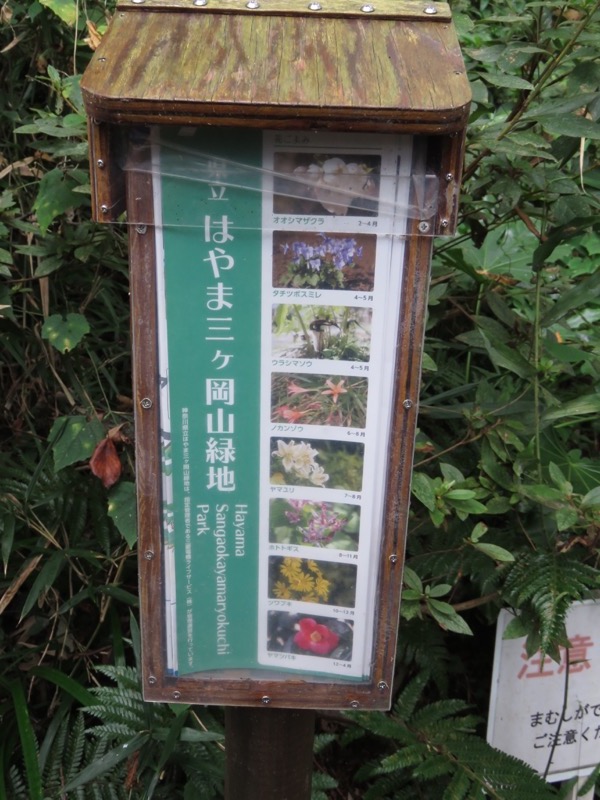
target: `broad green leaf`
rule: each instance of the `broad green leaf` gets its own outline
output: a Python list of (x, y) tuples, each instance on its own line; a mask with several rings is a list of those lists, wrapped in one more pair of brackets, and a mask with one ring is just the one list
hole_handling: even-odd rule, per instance
[(475, 499), (476, 495), (475, 491), (468, 489), (452, 489), (446, 493), (445, 492), (444, 498), (452, 500), (470, 500)]
[(437, 366), (435, 362), (427, 353), (423, 353), (422, 358), (422, 367), (423, 371), (433, 372), (437, 372)]
[(562, 404), (559, 408), (546, 412), (543, 416), (543, 421), (547, 422), (571, 416), (581, 416), (589, 414), (597, 414), (600, 410), (600, 394), (594, 394), (577, 398)]
[(520, 68), (529, 61), (532, 54), (545, 52), (544, 50), (534, 45), (514, 43), (510, 43), (498, 60), (498, 67), (501, 72), (508, 72), (511, 70)]
[(532, 266), (536, 270), (542, 267), (550, 258), (556, 249), (584, 233), (595, 229), (598, 225), (598, 217), (597, 216), (586, 216), (576, 219), (570, 219), (567, 225), (560, 226), (552, 229), (543, 243), (537, 245), (533, 253)]
[(430, 517), (432, 522), (434, 526), (439, 527), (444, 523), (445, 515), (443, 511), (439, 509), (434, 509), (436, 510), (430, 511)]
[(136, 753), (148, 738), (149, 734), (145, 733), (140, 733), (133, 737), (130, 741), (120, 745), (109, 751), (103, 756), (95, 760), (89, 765), (79, 772), (77, 776), (67, 784), (60, 789), (64, 793), (71, 792), (80, 787), (85, 785), (111, 770), (124, 759), (129, 758)]
[(129, 546), (133, 548), (137, 540), (137, 517), (135, 484), (133, 482), (121, 481), (109, 492), (108, 513), (113, 520), (117, 528)]
[(524, 623), (521, 617), (514, 617), (508, 624), (505, 629), (502, 638), (506, 640), (521, 638), (527, 636), (530, 632), (528, 627)]
[(37, 573), (36, 577), (22, 608), (21, 613), (21, 619), (25, 618), (40, 598), (54, 583), (59, 574), (65, 566), (66, 561), (62, 550), (51, 554), (42, 567)]
[[(573, 96), (565, 97), (558, 97), (543, 101), (538, 104), (532, 106), (522, 117), (523, 120), (534, 120), (556, 118), (554, 119), (561, 120), (569, 113), (585, 107), (598, 98), (598, 92), (589, 92), (585, 93), (579, 93)], [(589, 64), (585, 66), (582, 64), (585, 69), (589, 69)]]
[[(596, 255), (600, 255), (600, 237), (593, 232), (589, 232), (581, 237), (579, 244), (586, 250), (587, 254), (591, 256)], [(593, 261), (594, 266), (597, 266), (597, 262)]]
[(556, 509), (555, 515), (558, 531), (564, 531), (570, 529), (578, 523), (579, 515), (576, 509), (565, 507)]
[(468, 55), (475, 60), (481, 61), (487, 64), (496, 62), (501, 57), (505, 50), (505, 46), (497, 44), (492, 46), (466, 50)]
[(582, 280), (566, 291), (561, 293), (559, 298), (549, 310), (542, 317), (541, 324), (546, 327), (556, 322), (573, 310), (583, 305), (587, 305), (592, 300), (600, 295), (600, 271), (597, 272)]
[(473, 542), (472, 546), (495, 561), (502, 562), (511, 562), (515, 560), (515, 558), (513, 554), (504, 548), (490, 543), (477, 542)]
[(62, 79), (62, 91), (63, 97), (71, 102), (77, 111), (80, 117), (84, 116), (85, 112), (80, 85), (81, 75), (74, 75), (70, 76), (67, 76)]
[[(503, 15), (493, 14), (487, 17), (487, 14), (483, 20), (488, 27), (492, 23), (513, 24), (517, 23), (522, 24), (524, 20), (530, 19), (530, 15), (522, 13), (520, 14), (501, 14)], [(531, 52), (539, 52), (541, 48), (531, 46)]]
[(487, 510), (486, 506), (477, 500), (473, 499), (468, 499), (464, 500), (458, 499), (451, 499), (450, 503), (457, 512), (462, 512), (466, 514), (485, 514)]
[(511, 508), (511, 502), (509, 497), (502, 497), (493, 497), (486, 501), (486, 513), (495, 515), (502, 514), (506, 514)]
[(9, 251), (0, 248), (0, 276), (7, 277), (11, 278), (11, 271), (9, 265), (13, 265), (13, 258)]
[(441, 597), (449, 593), (453, 589), (452, 585), (448, 584), (439, 584), (432, 587), (428, 587), (427, 596), (431, 598), (436, 598)]
[(135, 607), (139, 606), (139, 598), (138, 596), (127, 591), (118, 586), (108, 584), (100, 588), (100, 593), (108, 595), (116, 599), (121, 603)]
[(91, 456), (97, 444), (104, 436), (104, 428), (97, 418), (88, 419), (83, 416), (74, 416), (72, 417), (60, 417), (54, 423), (50, 432), (49, 439), (52, 447), (54, 459), (54, 468), (56, 472), (73, 463), (88, 460)]
[(553, 223), (560, 226), (568, 226), (572, 220), (576, 220), (589, 215), (594, 212), (594, 204), (592, 200), (584, 195), (573, 192), (568, 192), (559, 197), (553, 205), (551, 215)]
[(549, 462), (548, 468), (550, 476), (554, 484), (562, 491), (568, 494), (572, 492), (573, 488), (569, 481), (567, 481), (561, 469), (553, 462)]
[(40, 229), (45, 233), (52, 221), (69, 209), (81, 205), (84, 199), (76, 194), (73, 190), (77, 184), (59, 169), (55, 168), (43, 176), (39, 185), (38, 194), (33, 207), (36, 213)]
[(50, 256), (41, 260), (35, 271), (34, 276), (36, 278), (44, 277), (54, 272), (64, 266), (65, 262), (61, 256)]
[(427, 606), (432, 616), (438, 623), (443, 628), (452, 632), (468, 635), (473, 635), (472, 631), (464, 619), (457, 614), (450, 604), (433, 599), (427, 599)]
[(546, 465), (551, 461), (559, 465), (563, 473), (572, 485), (576, 493), (581, 494), (589, 492), (600, 484), (600, 461), (583, 457), (581, 451), (573, 448), (567, 451), (556, 431), (549, 427), (542, 431), (541, 444), (542, 463)]
[(82, 314), (74, 313), (69, 313), (64, 317), (58, 314), (49, 316), (45, 321), (42, 327), (42, 337), (50, 342), (59, 352), (64, 353), (73, 349), (90, 330), (90, 326), (86, 319)]
[(445, 482), (449, 483), (453, 482), (459, 484), (464, 482), (465, 478), (462, 472), (455, 466), (446, 462), (440, 462), (440, 469)]
[(434, 511), (436, 506), (436, 495), (433, 483), (429, 477), (422, 473), (413, 472), (411, 490), (415, 497), (422, 502), (429, 511)]
[(545, 485), (526, 485), (521, 487), (521, 493), (525, 496), (537, 502), (554, 507), (565, 502), (565, 493), (561, 490)]
[(0, 285), (0, 319), (4, 318), (12, 321), (16, 321), (12, 305), (12, 295), (8, 286)]
[(469, 538), (470, 538), (470, 541), (476, 543), (486, 534), (488, 530), (488, 526), (482, 522), (478, 522), (474, 527)]
[(15, 528), (15, 518), (13, 514), (6, 512), (0, 518), (0, 530), (1, 552), (4, 570), (5, 576), (6, 574), (9, 560), (13, 547)]
[(459, 39), (466, 34), (472, 31), (474, 27), (474, 22), (470, 15), (453, 10), (453, 23), (459, 37)]
[(595, 488), (590, 491), (582, 498), (581, 503), (582, 508), (586, 508), (591, 507), (600, 506), (600, 486), (596, 486)]
[(518, 352), (505, 344), (495, 341), (493, 345), (486, 335), (482, 333), (483, 340), (490, 359), (495, 366), (501, 368), (506, 369), (522, 378), (529, 378), (533, 373), (533, 366)]
[(564, 343), (560, 343), (550, 335), (544, 342), (544, 350), (555, 360), (563, 364), (577, 364), (583, 362), (592, 362), (594, 359), (594, 355), (578, 348)]
[(71, 26), (75, 25), (77, 18), (77, 0), (39, 0), (40, 3), (48, 8), (56, 14), (62, 21)]
[(563, 136), (579, 138), (585, 138), (597, 140), (600, 139), (600, 124), (586, 118), (569, 115), (570, 116), (550, 117), (537, 118), (543, 129), (548, 133), (557, 136)]
[(400, 607), (400, 613), (403, 619), (408, 621), (417, 618), (422, 619), (422, 613), (420, 600), (421, 596), (417, 597), (407, 598), (405, 592), (412, 592), (414, 596), (416, 593), (411, 590), (406, 590), (402, 594), (402, 601)]
[(421, 580), (417, 573), (411, 568), (405, 565), (403, 573), (403, 580), (405, 585), (409, 588), (421, 594), (423, 593), (423, 585)]
[(532, 275), (532, 262), (533, 254), (538, 244), (538, 239), (522, 225), (506, 224), (491, 230), (487, 234), (480, 248), (475, 247), (471, 241), (464, 243), (461, 248), (465, 261), (475, 269), (483, 273), (491, 273), (495, 275), (509, 275), (519, 281), (530, 282)]
[[(556, 159), (552, 152), (547, 149), (550, 145), (543, 140), (545, 144), (533, 143), (519, 139), (517, 133), (506, 137), (493, 146), (496, 154), (501, 154), (508, 155), (512, 160), (517, 156), (528, 158), (536, 158), (548, 161), (555, 161)], [(516, 185), (515, 189), (520, 188)]]
[(511, 141), (517, 146), (530, 147), (534, 147), (537, 149), (545, 150), (551, 147), (550, 143), (540, 134), (535, 132), (534, 130), (526, 130), (524, 131), (515, 131), (509, 134), (505, 139)]
[[(14, 133), (20, 133), (41, 135), (45, 135), (54, 139), (64, 139), (79, 136), (83, 136), (85, 132), (85, 117), (80, 115), (77, 129), (73, 124), (65, 125), (66, 118), (62, 117), (53, 117), (39, 120), (34, 123), (24, 125), (15, 129)], [(68, 143), (53, 142), (51, 143), (45, 143), (39, 148), (45, 152), (68, 154), (73, 154), (81, 151), (81, 143), (76, 142)], [(76, 205), (81, 205), (79, 201)]]
[(473, 317), (478, 329), (491, 340), (495, 343), (506, 343), (510, 338), (510, 332), (505, 326), (493, 318), (478, 315)]
[(30, 673), (46, 681), (50, 681), (62, 689), (70, 695), (83, 706), (91, 706), (98, 703), (98, 699), (92, 694), (80, 683), (61, 671), (50, 667), (39, 666), (35, 666), (30, 669)]
[(480, 73), (480, 77), (487, 82), (495, 86), (502, 88), (525, 90), (531, 90), (534, 88), (532, 84), (524, 79), (513, 75), (498, 73)]
[(32, 723), (29, 714), (29, 707), (22, 684), (19, 680), (8, 683), (0, 678), (1, 683), (9, 690), (14, 708), (21, 748), (21, 753), (25, 768), (25, 773), (28, 789), (28, 800), (41, 800), (44, 796), (38, 758), (38, 747)]
[(415, 589), (405, 589), (402, 593), (402, 601), (420, 601), (423, 596), (423, 592)]
[(486, 474), (497, 484), (508, 491), (512, 491), (514, 486), (514, 481), (512, 475), (498, 460), (495, 454), (491, 443), (486, 439), (482, 442), (481, 455), (481, 465)]

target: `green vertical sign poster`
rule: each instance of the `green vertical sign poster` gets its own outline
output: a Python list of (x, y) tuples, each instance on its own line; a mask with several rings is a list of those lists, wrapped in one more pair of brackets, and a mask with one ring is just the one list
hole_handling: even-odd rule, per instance
[(379, 555), (382, 538), (387, 459), (396, 358), (396, 345), (412, 158), (412, 141), (405, 136), (217, 130), (209, 128), (183, 128), (155, 137), (153, 154), (162, 474), (164, 597), (167, 663), (170, 674), (267, 670), (361, 681), (372, 669)]
[[(242, 146), (235, 132), (207, 132), (199, 136), (165, 139), (155, 146), (154, 157), (162, 177), (157, 189), (160, 213), (159, 300), (159, 358), (161, 377), (161, 430), (163, 449), (163, 503), (165, 522), (168, 651), (169, 671), (176, 674), (256, 664), (258, 524), (258, 486), (260, 334), (261, 252), (259, 177), (245, 177), (245, 188), (238, 187), (234, 166), (224, 158), (235, 151), (246, 165), (258, 164), (261, 157), (261, 138), (246, 131)], [(195, 170), (187, 166), (190, 151), (195, 153)]]

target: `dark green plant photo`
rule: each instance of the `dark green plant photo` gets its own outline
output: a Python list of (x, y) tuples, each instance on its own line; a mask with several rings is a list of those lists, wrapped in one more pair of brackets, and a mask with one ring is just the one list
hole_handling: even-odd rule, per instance
[[(540, 800), (600, 797), (600, 762), (578, 778), (551, 775), (554, 748), (569, 741), (557, 728), (543, 768), (537, 770), (486, 742), (497, 623), (501, 611), (512, 615), (504, 637), (523, 640), (523, 661), (558, 671), (576, 648), (567, 635), (566, 618), (574, 603), (600, 598), (600, 0), (555, 4), (545, 0), (452, 0), (451, 11), (473, 91), (456, 234), (434, 239), (392, 710), (317, 713), (312, 800)], [(115, 0), (2, 0), (0, 9), (0, 800), (218, 800), (225, 796), (226, 744), (222, 707), (146, 702), (142, 695), (127, 224), (92, 221), (87, 124), (79, 80), (117, 11)], [(339, 606), (354, 608), (356, 567), (330, 561), (335, 548), (352, 557), (369, 534), (355, 494), (359, 492), (369, 444), (339, 439), (351, 428), (364, 428), (371, 383), (367, 371), (375, 314), (365, 300), (339, 300), (343, 293), (374, 292), (375, 228), (351, 235), (330, 215), (326, 234), (286, 232), (277, 242), (274, 281), (280, 300), (272, 309), (272, 358), (311, 359), (322, 365), (315, 374), (281, 372), (270, 385), (272, 421), (286, 431), (271, 440), (271, 486), (301, 494), (274, 495), (267, 524), (271, 542), (282, 548), (312, 547), (314, 561), (282, 554), (271, 562), (271, 600), (303, 599), (315, 603), (304, 628), (282, 625), (286, 610), (271, 611), (272, 648), (328, 657), (351, 641), (352, 623), (316, 616), (329, 591)], [(600, 713), (597, 665), (585, 666), (585, 656), (570, 668), (597, 682), (579, 713)], [(291, 561), (324, 593), (292, 595)], [(328, 442), (288, 428), (329, 425), (336, 435)], [(340, 490), (339, 501), (321, 502), (322, 486)], [(308, 478), (295, 464), (307, 452), (312, 460)], [(330, 643), (314, 644), (328, 623)], [(585, 737), (600, 740), (600, 727), (590, 726)], [(294, 293), (310, 290), (315, 297), (302, 303)], [(352, 378), (338, 370), (352, 363)], [(318, 294), (335, 291), (335, 303)]]

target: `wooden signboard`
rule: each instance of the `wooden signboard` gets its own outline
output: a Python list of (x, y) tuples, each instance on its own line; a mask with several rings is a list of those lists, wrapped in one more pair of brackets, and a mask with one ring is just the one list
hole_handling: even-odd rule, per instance
[[(283, 3), (240, 9), (231, 2), (192, 6), (146, 0), (146, 4), (123, 3), (82, 85), (90, 113), (98, 218), (109, 219), (125, 207), (130, 228), (139, 516), (140, 585), (145, 697), (155, 700), (307, 708), (388, 708), (390, 703), (432, 234), (453, 229), (467, 99), (446, 6), (417, 15), (412, 4), (365, 11), (365, 7), (316, 15)], [(404, 51), (397, 36), (413, 31), (454, 68), (451, 84), (461, 106), (440, 109), (422, 74), (410, 85), (401, 80), (413, 55), (410, 34)], [(376, 84), (349, 78), (346, 93), (342, 74), (361, 53)], [(342, 35), (349, 49), (336, 67), (342, 84), (323, 79)], [(367, 45), (377, 31), (393, 56), (380, 60)], [(158, 81), (159, 51), (169, 67)], [(197, 41), (212, 41), (212, 48), (197, 48)]]

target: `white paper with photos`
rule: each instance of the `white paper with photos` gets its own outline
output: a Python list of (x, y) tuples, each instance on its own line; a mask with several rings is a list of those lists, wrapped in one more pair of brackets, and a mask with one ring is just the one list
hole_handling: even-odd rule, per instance
[[(377, 575), (382, 535), (389, 433), (407, 216), (390, 217), (389, 210), (407, 208), (412, 155), (412, 139), (401, 136), (297, 132), (265, 134), (263, 167), (268, 178), (263, 192), (262, 405), (261, 413), (259, 597), (258, 660), (262, 666), (358, 679), (371, 675)], [(289, 173), (291, 183), (280, 176)]]

